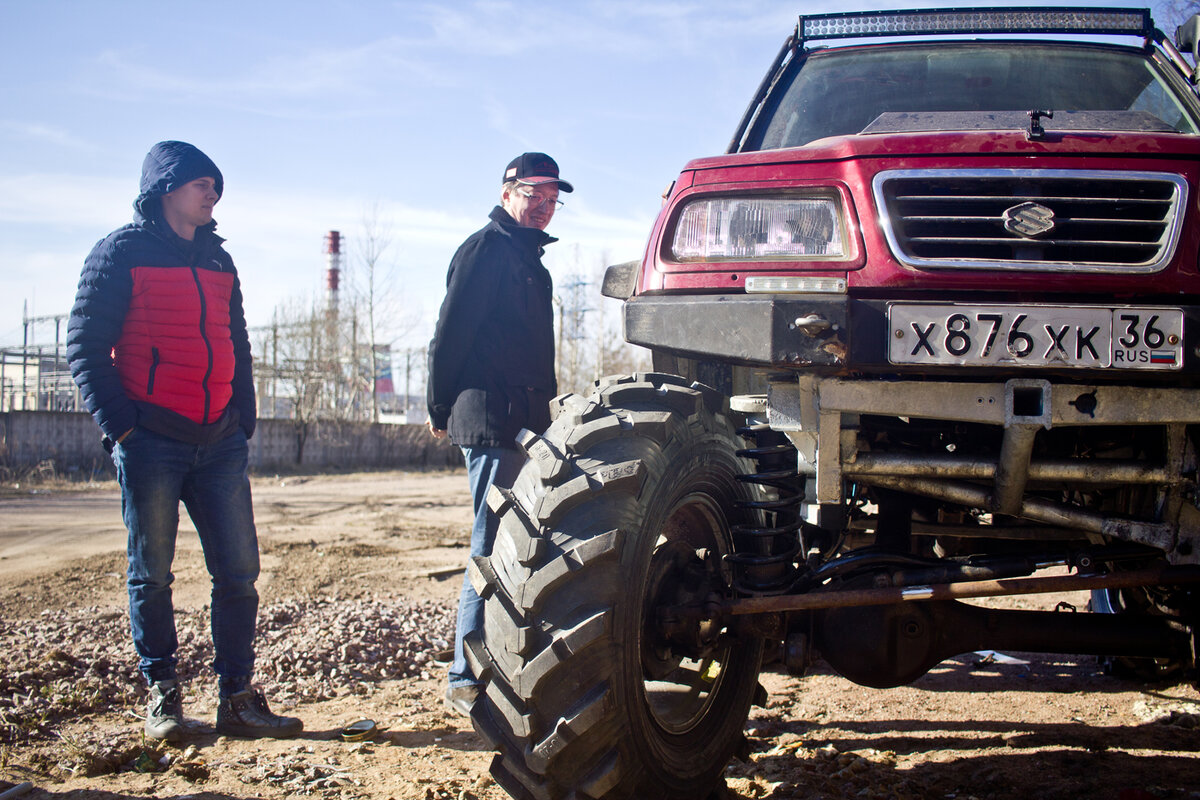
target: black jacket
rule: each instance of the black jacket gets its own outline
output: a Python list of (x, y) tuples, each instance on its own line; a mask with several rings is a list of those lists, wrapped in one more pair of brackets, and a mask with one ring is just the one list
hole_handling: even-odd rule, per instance
[(489, 215), (492, 222), (466, 239), (453, 257), (447, 274), (447, 291), (429, 350), (427, 397), (429, 415), (434, 427), (447, 430), (454, 444), (465, 447), (515, 447), (515, 437), (523, 427), (541, 434), (549, 424), (549, 401), (556, 395), (551, 278), (540, 259), (544, 246), (557, 240), (537, 228), (519, 226), (499, 205)]

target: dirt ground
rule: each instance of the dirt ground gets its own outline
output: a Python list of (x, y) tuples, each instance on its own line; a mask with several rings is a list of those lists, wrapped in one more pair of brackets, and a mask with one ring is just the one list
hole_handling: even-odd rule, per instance
[[(176, 748), (140, 738), (141, 692), (127, 665), (117, 701), (79, 706), (87, 711), (16, 725), (17, 711), (49, 692), (46, 675), (71, 676), (68, 665), (84, 669), (83, 641), (92, 635), (133, 662), (124, 626), (123, 533), (115, 484), (78, 491), (0, 487), (0, 665), (8, 670), (7, 698), (0, 698), (0, 798), (10, 784), (31, 783), (23, 798), (224, 800), (305, 796), (373, 800), (503, 800), (508, 797), (488, 776), (489, 753), (466, 719), (447, 712), (440, 701), (445, 669), (427, 658), (452, 625), (470, 516), (463, 472), (255, 478), (254, 493), (263, 562), (260, 663), (269, 652), (275, 708), (303, 718), (306, 732), (292, 741), (249, 741), (218, 737), (212, 729), (215, 708), (204, 677), (190, 683), (184, 706), (195, 735)], [(1002, 654), (968, 654), (944, 663), (910, 686), (880, 691), (855, 686), (822, 667), (802, 679), (768, 670), (761, 679), (771, 696), (766, 708), (756, 708), (746, 728), (754, 752), (726, 769), (726, 798), (1114, 798), (1200, 798), (1200, 693), (1189, 686), (1138, 686), (1104, 674), (1095, 658)], [(301, 651), (331, 630), (346, 639), (368, 636), (350, 623), (387, 610), (437, 634), (398, 633), (409, 663), (368, 671), (387, 655), (346, 640), (337, 653), (364, 662), (354, 680), (340, 682), (318, 672), (347, 666), (305, 665)], [(175, 603), (180, 617), (203, 623), (209, 586), (195, 537), (185, 520), (176, 561)], [(344, 742), (340, 733), (349, 722), (374, 719), (380, 731), (370, 742)], [(1063, 600), (1083, 609), (1083, 595), (1020, 599), (1024, 607), (1051, 608)], [(289, 672), (304, 670), (305, 679), (289, 682)]]

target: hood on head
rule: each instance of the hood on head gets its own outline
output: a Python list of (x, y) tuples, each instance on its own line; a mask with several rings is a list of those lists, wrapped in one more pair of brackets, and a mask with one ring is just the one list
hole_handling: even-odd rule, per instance
[(147, 154), (143, 162), (139, 194), (134, 203), (135, 210), (143, 218), (148, 220), (157, 216), (161, 208), (161, 197), (166, 194), (190, 182), (200, 178), (209, 177), (215, 179), (215, 190), (219, 198), (223, 192), (223, 176), (213, 161), (195, 146), (181, 141), (163, 141), (154, 145)]

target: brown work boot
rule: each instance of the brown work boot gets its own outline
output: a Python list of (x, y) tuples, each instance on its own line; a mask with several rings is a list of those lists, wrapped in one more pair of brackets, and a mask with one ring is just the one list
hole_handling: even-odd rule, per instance
[(220, 699), (217, 715), (216, 730), (218, 734), (246, 738), (288, 738), (299, 734), (303, 729), (303, 722), (297, 718), (277, 715), (271, 712), (262, 693), (256, 690), (250, 688)]
[(150, 738), (174, 742), (180, 740), (185, 732), (182, 714), (182, 702), (180, 688), (176, 679), (156, 681), (150, 685), (145, 724), (145, 735)]

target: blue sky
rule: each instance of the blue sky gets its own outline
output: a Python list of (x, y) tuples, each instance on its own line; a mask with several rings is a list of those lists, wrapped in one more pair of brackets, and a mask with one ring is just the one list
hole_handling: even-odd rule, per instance
[[(498, 197), (502, 167), (523, 150), (548, 151), (576, 188), (548, 230), (560, 239), (545, 259), (557, 279), (640, 257), (663, 190), (689, 158), (722, 153), (753, 91), (800, 13), (898, 7), (896, 2), (835, 3), (822, 0), (533, 0), (309, 2), (68, 2), (64, 0), (0, 0), (0, 346), (22, 342), (22, 317), (66, 314), (70, 308), (83, 257), (99, 238), (130, 219), (142, 159), (150, 145), (165, 138), (191, 141), (210, 155), (223, 171), (227, 188), (215, 216), (241, 274), (250, 325), (267, 325), (277, 307), (321, 298), (325, 273), (324, 234), (336, 228), (347, 238), (343, 269), (359, 273), (363, 221), (373, 214), (392, 242), (380, 264), (391, 272), (387, 289), (403, 304), (407, 330), (398, 347), (426, 342), (440, 302), (446, 265), (460, 241), (481, 226)], [(35, 328), (37, 343), (54, 343), (52, 324)], [(922, 7), (971, 4), (931, 1)], [(1090, 2), (1094, 5), (1138, 6), (1134, 3)]]

